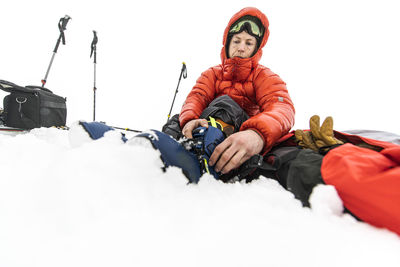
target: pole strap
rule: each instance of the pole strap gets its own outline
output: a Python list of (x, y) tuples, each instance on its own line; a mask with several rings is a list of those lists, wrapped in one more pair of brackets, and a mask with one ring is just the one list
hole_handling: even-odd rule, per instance
[(67, 24), (68, 22), (71, 18), (70, 16), (66, 15), (62, 18), (60, 18), (60, 20), (58, 24), (58, 27), (60, 32), (60, 36), (62, 40), (63, 45), (65, 45), (65, 36), (64, 32), (66, 29)]
[(93, 31), (93, 35), (94, 33), (93, 39), (91, 44), (91, 48), (90, 59), (94, 53), (94, 61), (95, 65), (97, 63), (96, 56), (97, 45), (98, 41), (97, 33), (94, 29)]

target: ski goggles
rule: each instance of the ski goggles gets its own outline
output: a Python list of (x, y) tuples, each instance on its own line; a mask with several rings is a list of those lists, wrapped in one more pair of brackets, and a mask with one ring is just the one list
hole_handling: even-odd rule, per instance
[(245, 19), (238, 22), (233, 26), (231, 28), (229, 32), (230, 33), (236, 33), (240, 32), (245, 24), (248, 23), (250, 26), (249, 30), (251, 30), (251, 34), (260, 37), (263, 35), (263, 29), (258, 26), (253, 20), (247, 19)]

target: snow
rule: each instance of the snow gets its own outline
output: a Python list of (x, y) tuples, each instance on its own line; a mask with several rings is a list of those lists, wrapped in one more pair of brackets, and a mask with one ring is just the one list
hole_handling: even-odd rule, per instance
[[(59, 32), (56, 24), (66, 13), (72, 17), (65, 32), (67, 45), (59, 47), (46, 86), (58, 94), (67, 97), (68, 122), (73, 131), (40, 128), (18, 136), (0, 135), (0, 146), (3, 156), (0, 162), (0, 266), (327, 266), (398, 266), (400, 242), (399, 236), (384, 229), (378, 229), (341, 213), (342, 206), (333, 187), (318, 186), (310, 199), (313, 209), (306, 208), (273, 180), (264, 177), (249, 184), (240, 183), (224, 184), (205, 174), (198, 185), (189, 185), (179, 169), (169, 168), (164, 174), (159, 156), (150, 146), (122, 144), (118, 132), (111, 132), (98, 141), (91, 141), (75, 131), (74, 123), (78, 120), (92, 121), (93, 60), (89, 58), (93, 29), (98, 31), (97, 98), (96, 117), (110, 125), (142, 130), (159, 129), (166, 120), (178, 79), (182, 61), (187, 63), (189, 78), (182, 80), (173, 113), (179, 112), (180, 106), (201, 72), (218, 63), (223, 31), (229, 18), (244, 6), (243, 1), (142, 1), (132, 5), (132, 1), (77, 1), (22, 0), (2, 2), (0, 65), (0, 78), (23, 85), (39, 84), (45, 73)], [(245, 6), (255, 6), (265, 12), (270, 21), (271, 34), (260, 63), (269, 67), (286, 81), (296, 108), (296, 124), (294, 128), (308, 128), (308, 120), (312, 115), (333, 116), (336, 130), (369, 129), (399, 133), (397, 98), (392, 96), (400, 89), (400, 60), (398, 26), (400, 22), (396, 1), (353, 1), (337, 0), (334, 4), (321, 1), (257, 1), (246, 1)]]
[(400, 241), (398, 236), (384, 229), (378, 229), (340, 213), (341, 203), (332, 187), (320, 185), (310, 199), (314, 210), (305, 207), (275, 181), (264, 177), (249, 184), (244, 183), (224, 184), (205, 174), (197, 185), (190, 184), (178, 168), (169, 168), (164, 174), (158, 152), (149, 146), (123, 144), (119, 131), (109, 132), (101, 139), (94, 141), (87, 139), (72, 147), (69, 140), (78, 139), (76, 125), (72, 124), (72, 131), (42, 128), (16, 136), (0, 135), (0, 145), (4, 156), (0, 164), (2, 175), (0, 181), (0, 266), (294, 266), (378, 266), (398, 266)]
[(344, 206), (334, 186), (328, 185), (318, 185), (314, 188), (309, 200), (312, 211), (323, 215), (327, 214), (328, 215), (334, 215), (341, 216), (344, 210)]

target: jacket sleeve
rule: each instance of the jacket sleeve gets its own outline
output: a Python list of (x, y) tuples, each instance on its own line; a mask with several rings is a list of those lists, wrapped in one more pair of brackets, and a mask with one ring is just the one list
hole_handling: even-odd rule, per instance
[(202, 74), (197, 80), (195, 85), (187, 97), (182, 107), (179, 118), (181, 128), (183, 128), (186, 123), (191, 120), (199, 118), (202, 112), (209, 104), (213, 100), (215, 96), (215, 91), (216, 76), (212, 67), (204, 72)]
[(285, 84), (280, 77), (265, 67), (254, 79), (253, 83), (255, 91), (256, 101), (260, 108), (260, 113), (252, 117), (243, 123), (240, 130), (252, 129), (259, 133), (264, 140), (264, 146), (262, 153), (268, 152), (275, 143), (279, 139), (290, 131), (294, 124), (295, 110), (287, 89)]

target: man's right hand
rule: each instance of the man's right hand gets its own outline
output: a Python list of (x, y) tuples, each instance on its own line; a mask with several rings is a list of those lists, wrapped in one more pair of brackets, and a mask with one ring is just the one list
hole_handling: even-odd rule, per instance
[(207, 120), (203, 119), (195, 119), (186, 123), (182, 130), (183, 135), (187, 138), (193, 138), (192, 133), (193, 130), (199, 127), (204, 127), (208, 128), (208, 124)]

